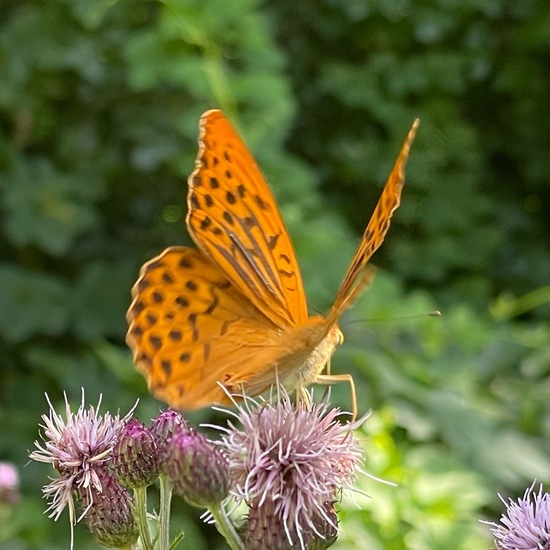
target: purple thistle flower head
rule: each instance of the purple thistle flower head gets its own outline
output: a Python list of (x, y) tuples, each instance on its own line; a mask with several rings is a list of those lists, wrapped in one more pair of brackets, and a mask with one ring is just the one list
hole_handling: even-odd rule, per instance
[(506, 513), (502, 514), (500, 524), (489, 522), (483, 522), (493, 526), (492, 532), (495, 539), (495, 545), (498, 550), (550, 550), (550, 493), (544, 493), (541, 483), (538, 493), (533, 493), (534, 483), (526, 490), (523, 497), (516, 502), (511, 499), (507, 502), (499, 495), (499, 497), (506, 507)]
[(124, 426), (118, 436), (112, 452), (112, 465), (116, 478), (121, 485), (128, 488), (135, 488), (146, 487), (153, 483), (158, 477), (160, 472), (159, 454), (155, 438), (151, 430), (145, 427), (137, 418), (133, 418)]
[(8, 462), (0, 462), (0, 507), (3, 503), (11, 505), (18, 503), (21, 498), (19, 491), (19, 474), (16, 466)]
[[(61, 475), (43, 488), (44, 497), (50, 501), (47, 511), (56, 521), (68, 505), (71, 528), (71, 549), (72, 547), (72, 527), (78, 521), (76, 517), (73, 495), (87, 493), (92, 501), (92, 492), (102, 492), (101, 472), (105, 469), (118, 434), (131, 417), (135, 407), (123, 418), (106, 413), (102, 415), (98, 413), (101, 402), (101, 396), (96, 407), (91, 406), (86, 410), (84, 406), (84, 391), (82, 391), (81, 404), (77, 411), (73, 413), (65, 394), (65, 419), (57, 414), (48, 396), (46, 396), (50, 409), (49, 415), (42, 415), (44, 433), (42, 437), (44, 444), (35, 441), (36, 450), (29, 454), (30, 458), (37, 461), (51, 464)], [(88, 510), (84, 510), (83, 517)]]
[[(277, 403), (257, 403), (250, 399), (247, 406), (240, 406), (236, 416), (243, 428), (239, 430), (230, 423), (220, 443), (228, 456), (234, 498), (245, 502), (251, 511), (250, 519), (261, 528), (277, 529), (286, 536), (285, 546), (310, 547), (314, 540), (332, 542), (336, 539), (337, 523), (333, 507), (342, 490), (351, 489), (363, 453), (351, 431), (360, 424), (342, 424), (338, 421), (339, 409), (328, 410), (328, 403), (307, 405), (302, 402), (294, 405), (286, 392), (280, 388), (281, 398)], [(255, 535), (243, 533), (244, 539), (253, 539)], [(264, 510), (266, 518), (258, 517)], [(249, 529), (256, 529), (249, 523)]]

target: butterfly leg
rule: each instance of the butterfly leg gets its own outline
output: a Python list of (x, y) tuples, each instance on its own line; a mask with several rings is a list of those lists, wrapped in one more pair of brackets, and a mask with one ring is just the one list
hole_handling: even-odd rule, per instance
[(331, 358), (329, 358), (326, 365), (326, 374), (323, 376), (330, 376), (331, 374)]
[(347, 382), (350, 387), (351, 396), (352, 400), (352, 422), (354, 422), (357, 417), (357, 405), (356, 390), (354, 380), (350, 374), (345, 374), (333, 375), (328, 374), (324, 375), (318, 375), (314, 383), (325, 385), (330, 385), (339, 382)]

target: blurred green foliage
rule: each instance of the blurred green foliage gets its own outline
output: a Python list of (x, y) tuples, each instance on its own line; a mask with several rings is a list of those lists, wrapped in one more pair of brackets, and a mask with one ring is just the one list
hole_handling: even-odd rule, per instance
[[(541, 1), (365, 0), (164, 0), (61, 0), (54, 2), (5, 0), (0, 8), (0, 373), (0, 458), (21, 466), (23, 501), (14, 511), (2, 549), (67, 548), (69, 528), (44, 518), (40, 490), (50, 472), (35, 464), (23, 468), (46, 406), (44, 391), (60, 404), (64, 390), (76, 404), (83, 385), (92, 402), (103, 392), (105, 409), (126, 411), (139, 396), (141, 420), (154, 416), (159, 405), (148, 395), (124, 345), (125, 313), (139, 266), (168, 245), (191, 243), (184, 229), (186, 177), (193, 167), (200, 113), (211, 107), (223, 108), (243, 133), (271, 183), (296, 246), (311, 307), (320, 311), (329, 306), (410, 123), (417, 115), (423, 121), (411, 155), (404, 198), (386, 242), (374, 261), (381, 269), (373, 286), (342, 322), (347, 344), (333, 358), (334, 372), (352, 372), (358, 386), (361, 410), (375, 410), (364, 429), (368, 471), (399, 484), (396, 489), (362, 477), (358, 485), (374, 497), (360, 500), (360, 509), (344, 499), (339, 548), (488, 548), (488, 531), (476, 519), (501, 515), (496, 493), (519, 494), (532, 479), (550, 480), (550, 308), (550, 218), (545, 214), (550, 197), (550, 12)], [(196, 511), (177, 506), (177, 515), (195, 549), (214, 548), (211, 528), (198, 522)], [(77, 548), (97, 548), (81, 527), (77, 529)], [(348, 388), (335, 386), (332, 397), (349, 408)], [(442, 308), (442, 319), (411, 316)], [(208, 410), (190, 415), (194, 423), (209, 418)]]

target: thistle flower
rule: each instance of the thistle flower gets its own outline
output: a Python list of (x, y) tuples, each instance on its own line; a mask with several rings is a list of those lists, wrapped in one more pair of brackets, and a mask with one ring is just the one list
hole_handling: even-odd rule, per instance
[(77, 519), (75, 514), (74, 493), (88, 503), (93, 502), (93, 495), (103, 491), (102, 478), (118, 433), (129, 420), (133, 413), (133, 409), (123, 418), (106, 413), (102, 416), (98, 414), (101, 403), (101, 396), (96, 407), (91, 406), (86, 411), (84, 407), (84, 391), (82, 391), (81, 404), (77, 411), (73, 413), (65, 394), (65, 419), (57, 414), (48, 396), (46, 396), (50, 410), (48, 415), (42, 415), (44, 434), (44, 445), (35, 440), (36, 450), (30, 453), (30, 458), (37, 461), (51, 464), (61, 475), (43, 488), (44, 497), (50, 501), (47, 511), (56, 521), (68, 505), (71, 528), (71, 549), (73, 546), (73, 525), (87, 514), (89, 505), (85, 507), (82, 516)]
[(154, 434), (142, 424), (138, 419), (134, 418), (127, 423), (119, 434), (112, 452), (112, 464), (116, 478), (121, 485), (128, 488), (143, 488), (149, 486), (158, 478), (160, 471), (159, 454)]
[(15, 504), (19, 502), (21, 498), (19, 491), (19, 476), (17, 468), (12, 463), (6, 462), (0, 462), (0, 506), (2, 503), (11, 504)]
[(181, 431), (170, 438), (166, 464), (168, 475), (174, 487), (174, 491), (190, 504), (200, 507), (209, 507), (219, 504), (228, 496), (229, 488), (229, 478), (227, 461), (218, 448), (203, 435), (192, 431), (187, 432)]
[(337, 539), (337, 523), (333, 505), (343, 490), (350, 489), (363, 454), (351, 431), (360, 424), (340, 424), (337, 420), (339, 409), (328, 410), (328, 403), (306, 405), (302, 402), (295, 405), (285, 391), (281, 389), (281, 399), (276, 403), (258, 403), (250, 399), (247, 406), (240, 406), (236, 417), (242, 426), (239, 430), (230, 423), (222, 438), (221, 444), (228, 457), (233, 496), (249, 506), (249, 518), (241, 534), (251, 549), (265, 547), (266, 539), (274, 544), (273, 548), (287, 548), (296, 545), (303, 549), (312, 547), (325, 548)]
[(506, 508), (506, 513), (502, 514), (499, 525), (493, 522), (483, 522), (493, 526), (491, 530), (495, 539), (496, 550), (550, 550), (550, 493), (543, 493), (542, 483), (537, 494), (533, 494), (534, 483), (526, 490), (523, 497), (516, 502), (511, 499), (507, 502), (499, 495)]

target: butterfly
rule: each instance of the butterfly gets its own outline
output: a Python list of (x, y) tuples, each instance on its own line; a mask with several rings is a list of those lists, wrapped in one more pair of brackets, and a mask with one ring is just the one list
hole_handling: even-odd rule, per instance
[(414, 121), (333, 303), (326, 316), (309, 316), (303, 284), (293, 246), (272, 193), (252, 155), (230, 122), (220, 110), (209, 110), (201, 116), (198, 157), (189, 180), (187, 228), (198, 248), (172, 246), (144, 265), (132, 290), (133, 300), (127, 314), (129, 326), (127, 338), (137, 368), (146, 377), (149, 389), (155, 396), (177, 409), (190, 410), (214, 404), (230, 404), (229, 394), (260, 395), (277, 382), (307, 400), (306, 387), (313, 383), (330, 384), (344, 380), (350, 384), (355, 414), (356, 410), (355, 388), (350, 374), (323, 374), (335, 349), (344, 339), (338, 325), (339, 318), (372, 279), (374, 270), (365, 265), (386, 236), (393, 212), (399, 205), (404, 179), (404, 168), (419, 121)]

